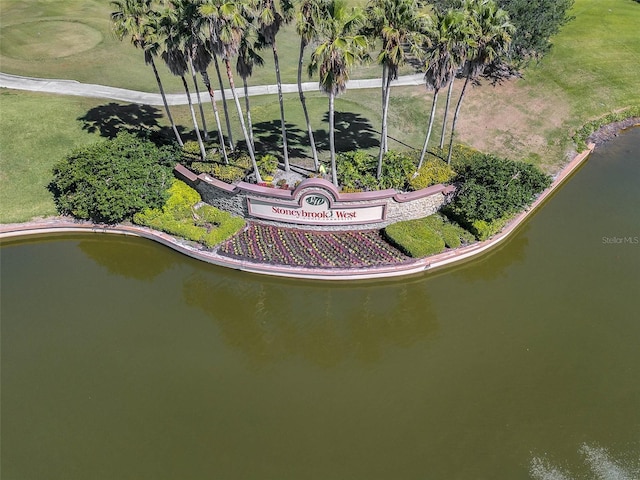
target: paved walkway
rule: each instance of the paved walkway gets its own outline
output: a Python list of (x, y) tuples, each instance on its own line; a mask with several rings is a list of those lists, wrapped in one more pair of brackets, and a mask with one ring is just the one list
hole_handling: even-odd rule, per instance
[[(5, 88), (95, 98), (101, 98), (154, 106), (163, 106), (161, 95), (156, 93), (149, 93), (93, 84), (86, 84), (70, 80), (36, 78), (0, 73), (0, 88)], [(381, 78), (373, 79), (352, 80), (348, 82), (347, 89), (381, 88)], [(417, 74), (399, 77), (391, 86), (401, 86), (420, 85), (424, 84), (423, 74)], [(253, 86), (248, 88), (249, 96), (277, 94), (277, 85), (264, 85), (262, 86)], [(183, 105), (188, 103), (186, 94), (167, 94), (167, 101), (169, 105)], [(302, 84), (303, 91), (318, 91), (318, 82), (306, 82)], [(298, 91), (297, 84), (282, 84), (283, 93), (294, 93)], [(244, 93), (242, 88), (236, 88), (237, 94), (242, 97)], [(225, 94), (231, 98), (231, 91), (225, 88)], [(193, 102), (197, 102), (195, 91), (191, 96)], [(216, 98), (221, 98), (220, 91), (215, 91)], [(200, 92), (206, 96), (208, 92)]]

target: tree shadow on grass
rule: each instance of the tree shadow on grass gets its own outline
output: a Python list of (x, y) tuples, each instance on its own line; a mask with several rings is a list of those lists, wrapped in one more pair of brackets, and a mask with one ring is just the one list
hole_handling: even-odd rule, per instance
[[(281, 122), (278, 120), (271, 120), (253, 124), (253, 129), (256, 154), (261, 155), (271, 153), (282, 157), (282, 143)], [(292, 157), (304, 157), (308, 156), (308, 139), (306, 133), (295, 125), (285, 122), (289, 154)], [(239, 142), (237, 147), (246, 148), (246, 142)]]
[[(98, 133), (103, 137), (112, 139), (121, 131), (127, 132), (152, 139), (156, 144), (167, 144), (176, 141), (171, 126), (161, 126), (158, 121), (163, 117), (163, 113), (158, 108), (146, 105), (130, 104), (120, 104), (112, 102), (91, 109), (83, 116), (77, 118), (82, 124), (82, 128), (90, 133)], [(188, 140), (183, 127), (177, 126), (183, 140)]]
[[(378, 134), (368, 119), (360, 114), (349, 112), (339, 112), (335, 111), (335, 139), (337, 152), (346, 152), (361, 149), (366, 149), (380, 146)], [(317, 147), (322, 150), (329, 150), (329, 139), (328, 130), (323, 129), (314, 132)], [(328, 119), (329, 115), (327, 111), (323, 117), (323, 121), (328, 124)]]

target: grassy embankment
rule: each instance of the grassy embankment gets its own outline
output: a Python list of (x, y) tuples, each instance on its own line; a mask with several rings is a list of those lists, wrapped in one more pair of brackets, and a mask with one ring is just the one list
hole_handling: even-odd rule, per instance
[[(463, 108), (459, 129), (459, 140), (482, 150), (516, 159), (526, 159), (554, 173), (563, 164), (571, 147), (570, 133), (588, 120), (626, 106), (640, 104), (640, 40), (636, 27), (640, 22), (640, 5), (631, 0), (577, 0), (573, 12), (576, 18), (553, 40), (554, 49), (542, 62), (529, 68), (522, 78), (494, 88), (486, 85), (471, 90)], [(33, 2), (28, 3), (0, 0), (2, 32), (0, 59), (4, 72), (44, 77), (71, 78), (86, 82), (108, 84), (149, 91), (157, 89), (151, 70), (143, 64), (140, 52), (112, 37), (109, 31), (109, 3), (105, 1)], [(106, 131), (114, 125), (139, 122), (141, 115), (147, 115), (147, 125), (166, 124), (161, 109), (130, 107), (104, 101), (5, 91), (0, 98), (2, 102), (0, 157), (0, 222), (6, 223), (54, 213), (53, 205), (44, 186), (48, 183), (51, 165), (73, 146), (96, 138), (84, 130), (80, 118), (112, 116), (106, 121), (98, 119), (92, 124)], [(347, 92), (337, 103), (337, 110), (344, 113), (339, 149), (376, 147), (380, 118), (378, 89)], [(390, 135), (400, 141), (391, 145), (420, 148), (427, 122), (430, 94), (422, 87), (394, 88), (391, 102)], [(279, 112), (276, 97), (252, 97), (252, 113), (263, 149), (277, 153)], [(286, 97), (287, 120), (292, 126), (292, 144), (303, 156), (306, 129), (296, 94)], [(285, 81), (294, 82), (297, 42), (290, 31), (279, 40)], [(320, 136), (320, 144), (326, 143), (326, 98), (317, 92), (309, 95), (312, 120)], [(273, 71), (268, 67), (256, 71), (251, 84), (273, 83)], [(189, 130), (191, 121), (186, 107), (173, 107), (177, 122)], [(162, 77), (169, 91), (180, 92), (180, 84), (161, 67)], [(376, 66), (359, 70), (357, 76), (376, 76)], [(214, 123), (209, 113), (208, 128), (213, 131)], [(263, 52), (268, 66), (271, 52)], [(44, 31), (47, 40), (38, 42)], [(234, 139), (241, 138), (238, 127)], [(440, 134), (436, 128), (433, 139)]]

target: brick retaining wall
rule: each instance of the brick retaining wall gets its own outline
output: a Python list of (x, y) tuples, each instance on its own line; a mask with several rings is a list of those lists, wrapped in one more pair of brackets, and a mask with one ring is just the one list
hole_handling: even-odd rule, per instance
[[(411, 193), (402, 193), (392, 189), (371, 192), (351, 193), (341, 193), (331, 182), (318, 178), (310, 178), (301, 182), (293, 191), (240, 182), (234, 185), (225, 183), (206, 174), (197, 175), (180, 164), (175, 169), (178, 176), (198, 191), (205, 203), (248, 219), (263, 221), (274, 225), (312, 230), (339, 230), (378, 229), (399, 221), (421, 218), (435, 213), (451, 199), (455, 187), (439, 184)], [(334, 224), (323, 222), (316, 223), (306, 215), (304, 221), (295, 216), (305, 208), (304, 199), (311, 196), (320, 197), (318, 202), (327, 203), (325, 207), (331, 217), (331, 212), (350, 212), (343, 215), (352, 215), (353, 221), (341, 221)], [(261, 205), (263, 210), (271, 206), (276, 211), (282, 211), (291, 214), (280, 218), (266, 218), (250, 207), (257, 204)], [(320, 212), (310, 212), (321, 217)], [(358, 214), (364, 219), (358, 221)]]

